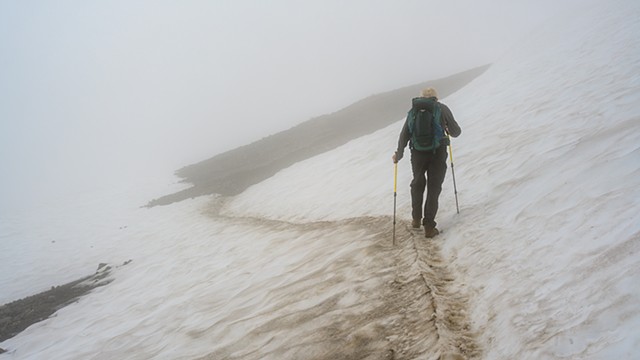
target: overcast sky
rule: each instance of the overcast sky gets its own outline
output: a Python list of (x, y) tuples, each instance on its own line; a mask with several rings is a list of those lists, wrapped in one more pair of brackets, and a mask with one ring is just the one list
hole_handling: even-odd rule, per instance
[(52, 186), (106, 171), (137, 171), (149, 166), (169, 171), (285, 129), (318, 115), (332, 112), (369, 95), (428, 80), (496, 61), (505, 51), (534, 28), (570, 5), (566, 0), (560, 9), (554, 0), (530, 1), (331, 0), (315, 1), (289, 0), (223, 0), (27, 1), (0, 1), (0, 164), (3, 170), (1, 187), (12, 192), (48, 183)]

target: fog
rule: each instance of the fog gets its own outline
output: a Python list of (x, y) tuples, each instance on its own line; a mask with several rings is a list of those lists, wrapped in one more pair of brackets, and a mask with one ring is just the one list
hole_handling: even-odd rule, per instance
[(289, 0), (151, 1), (5, 1), (0, 3), (0, 165), (2, 169), (0, 192), (4, 205), (38, 199), (48, 193), (73, 194), (79, 186), (104, 186), (136, 176), (165, 173), (290, 127), (317, 115), (333, 112), (368, 95), (443, 76), (497, 60), (513, 43), (569, 5), (567, 0), (561, 7), (550, 0), (515, 2), (505, 0), (485, 1), (325, 1), (305, 2)]

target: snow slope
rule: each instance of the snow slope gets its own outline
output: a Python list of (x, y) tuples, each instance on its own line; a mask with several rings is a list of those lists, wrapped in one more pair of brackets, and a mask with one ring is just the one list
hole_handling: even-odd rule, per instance
[(631, 1), (594, 1), (540, 29), (468, 86), (443, 101), (451, 107), (464, 132), (453, 142), (461, 213), (456, 215), (450, 176), (445, 180), (438, 223), (445, 233), (430, 242), (406, 230), (410, 212), (408, 184), (411, 178), (408, 157), (399, 163), (398, 246), (391, 245), (393, 167), (390, 158), (403, 121), (329, 152), (292, 166), (232, 199), (200, 198), (168, 206), (133, 211), (135, 224), (116, 237), (123, 246), (112, 259), (115, 264), (132, 258), (134, 262), (113, 271), (114, 281), (1, 345), (7, 351), (0, 359), (103, 359), (194, 358), (217, 359), (413, 358), (436, 359), (451, 353), (486, 359), (600, 358), (636, 358), (640, 350), (640, 280), (640, 39), (640, 3)]
[[(444, 251), (472, 295), (472, 317), (486, 345), (486, 358), (540, 358), (574, 356), (578, 358), (630, 358), (640, 352), (640, 338), (633, 332), (640, 320), (640, 145), (640, 36), (640, 5), (634, 1), (603, 2), (555, 22), (540, 30), (470, 85), (445, 100), (463, 127), (463, 135), (453, 143), (462, 214), (456, 217), (450, 177), (445, 182), (438, 221), (446, 231), (443, 241)], [(290, 168), (245, 192), (228, 206), (231, 213), (249, 212), (257, 216), (304, 221), (391, 213), (392, 166), (390, 160), (401, 122), (369, 137), (358, 139), (338, 150)], [(410, 214), (408, 186), (400, 187), (399, 213), (408, 221)], [(399, 184), (410, 182), (410, 163), (401, 160)]]

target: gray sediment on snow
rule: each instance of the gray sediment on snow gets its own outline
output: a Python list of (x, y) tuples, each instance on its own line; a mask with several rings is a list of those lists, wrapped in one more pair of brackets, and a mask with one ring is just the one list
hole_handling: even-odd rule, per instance
[(441, 97), (445, 97), (460, 89), (487, 70), (489, 64), (440, 79), (424, 82), (368, 97), (336, 112), (313, 118), (287, 130), (271, 135), (252, 143), (217, 155), (207, 160), (181, 168), (175, 173), (185, 183), (193, 184), (190, 188), (152, 200), (146, 206), (166, 205), (187, 199), (205, 195), (218, 194), (228, 196), (239, 194), (247, 188), (272, 176), (279, 171), (295, 163), (333, 149), (354, 139), (374, 132), (402, 119), (406, 114), (411, 98), (416, 96), (424, 87), (436, 87)]
[[(425, 358), (446, 359), (473, 359), (481, 357), (481, 351), (467, 314), (468, 298), (463, 288), (456, 283), (454, 273), (442, 257), (440, 245), (445, 235), (441, 234), (432, 240), (424, 238), (422, 231), (412, 231), (406, 226), (398, 230), (399, 248), (396, 259), (399, 272), (396, 282), (398, 291), (411, 299), (407, 302), (404, 316), (420, 320), (410, 324), (411, 331), (397, 347), (403, 359)], [(425, 356), (425, 354), (437, 355), (437, 357)]]
[[(337, 255), (318, 273), (313, 273), (297, 281), (271, 289), (268, 293), (273, 299), (268, 307), (248, 318), (242, 313), (232, 314), (224, 321), (234, 323), (245, 322), (249, 328), (241, 338), (218, 347), (200, 359), (240, 359), (244, 360), (270, 358), (321, 359), (474, 359), (481, 358), (482, 353), (467, 315), (468, 296), (455, 280), (455, 274), (442, 257), (440, 247), (444, 234), (429, 240), (420, 232), (414, 232), (404, 223), (396, 227), (397, 245), (392, 245), (392, 217), (361, 217), (336, 221), (296, 223), (253, 217), (231, 217), (219, 212), (226, 200), (218, 196), (205, 213), (220, 222), (254, 226), (265, 231), (293, 231), (304, 233), (333, 229), (345, 235), (356, 230), (363, 245), (357, 250), (367, 261), (355, 261), (353, 252)], [(195, 338), (209, 336), (205, 332), (188, 334)], [(353, 301), (354, 293), (358, 299)]]

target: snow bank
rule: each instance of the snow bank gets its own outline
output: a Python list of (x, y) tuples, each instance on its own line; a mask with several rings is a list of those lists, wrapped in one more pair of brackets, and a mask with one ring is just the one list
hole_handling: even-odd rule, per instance
[[(633, 330), (639, 325), (640, 285), (637, 281), (640, 268), (640, 41), (635, 34), (640, 33), (640, 4), (620, 1), (606, 3), (578, 12), (563, 24), (551, 24), (489, 70), (482, 80), (490, 80), (488, 84), (478, 81), (449, 99), (463, 118), (473, 118), (459, 142), (458, 163), (463, 213), (447, 235), (445, 248), (476, 300), (473, 315), (486, 344), (488, 358), (577, 358), (631, 358), (637, 351), (640, 340)], [(496, 99), (488, 105), (484, 99)], [(477, 102), (469, 101), (474, 93)]]

